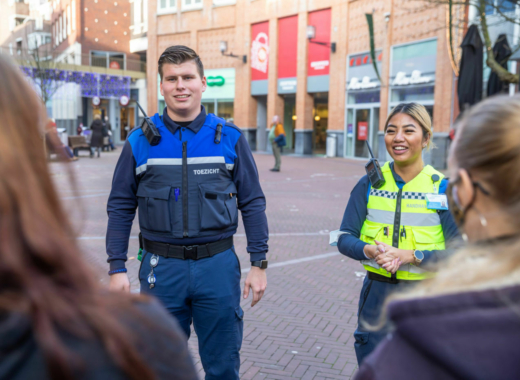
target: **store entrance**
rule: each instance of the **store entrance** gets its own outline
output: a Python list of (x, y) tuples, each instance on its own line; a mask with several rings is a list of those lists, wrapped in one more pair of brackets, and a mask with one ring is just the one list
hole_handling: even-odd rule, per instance
[(347, 122), (345, 148), (345, 156), (350, 157), (369, 158), (369, 152), (366, 143), (368, 140), (373, 152), (377, 157), (378, 147), (379, 115), (379, 107), (367, 107), (365, 108), (353, 108), (347, 109)]
[(328, 123), (328, 93), (314, 93), (313, 126), (313, 154), (325, 154), (326, 150), (326, 143)]
[[(120, 137), (121, 141), (125, 141), (130, 130), (134, 129), (135, 123), (135, 107), (125, 107), (120, 109)], [(112, 125), (113, 133), (115, 129)]]

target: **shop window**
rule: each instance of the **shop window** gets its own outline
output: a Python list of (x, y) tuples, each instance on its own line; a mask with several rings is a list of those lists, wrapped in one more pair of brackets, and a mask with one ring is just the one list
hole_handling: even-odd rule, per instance
[(157, 5), (158, 3), (158, 14), (162, 14), (173, 13), (177, 12), (177, 0), (158, 0)]
[(361, 92), (352, 92), (352, 91), (348, 93), (348, 103), (351, 104), (374, 103), (379, 103), (380, 101), (380, 92), (378, 89), (377, 91)]
[(194, 10), (202, 9), (203, 6), (202, 1), (203, 0), (182, 0), (182, 9), (183, 11)]
[(202, 104), (205, 108), (207, 114), (212, 113), (214, 114), (215, 112), (215, 105), (214, 101), (209, 101), (211, 102), (202, 102)]
[(125, 54), (121, 53), (116, 53), (100, 51), (90, 51), (90, 58), (91, 66), (109, 68), (114, 69), (118, 69), (125, 70)]
[(218, 101), (217, 104), (217, 116), (224, 118), (227, 122), (227, 120), (232, 119), (231, 122), (233, 122), (234, 116), (234, 102), (232, 101)]
[(416, 87), (400, 88), (396, 88), (392, 89), (391, 102), (408, 102), (417, 101), (419, 102), (429, 100), (434, 101), (434, 86), (427, 86), (425, 87)]

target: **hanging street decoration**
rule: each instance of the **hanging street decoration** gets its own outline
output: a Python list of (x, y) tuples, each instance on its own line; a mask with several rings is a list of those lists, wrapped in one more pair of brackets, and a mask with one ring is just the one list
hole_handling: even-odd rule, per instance
[(38, 75), (37, 68), (27, 67), (21, 67), (22, 71), (29, 77), (34, 80), (43, 78), (47, 81), (57, 81), (67, 83), (74, 83), (80, 86), (81, 92), (81, 96), (89, 98), (98, 97), (102, 99), (119, 99), (123, 96), (130, 98), (130, 90), (131, 78), (126, 76), (117, 76), (86, 72), (61, 70), (55, 69), (45, 69), (45, 75)]

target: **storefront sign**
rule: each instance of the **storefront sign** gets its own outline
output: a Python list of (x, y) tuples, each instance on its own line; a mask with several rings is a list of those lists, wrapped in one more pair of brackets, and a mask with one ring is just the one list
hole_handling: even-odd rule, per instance
[(95, 106), (99, 106), (101, 102), (101, 101), (100, 97), (96, 96), (95, 96), (93, 97), (92, 98), (92, 104)]
[[(331, 50), (330, 46), (326, 46), (310, 42), (308, 45), (308, 68), (307, 91), (311, 93), (320, 92), (328, 92), (329, 88), (329, 76), (330, 56)], [(331, 40), (331, 8), (323, 10), (310, 12), (308, 16), (308, 25), (314, 26), (315, 30), (315, 37), (313, 41), (330, 44)]]
[(361, 81), (360, 81), (358, 77), (352, 77), (349, 84), (347, 88), (347, 90), (354, 90), (369, 89), (376, 88), (380, 86), (380, 82), (371, 82), (370, 77), (366, 76), (364, 76)]
[(118, 70), (120, 69), (120, 65), (119, 62), (115, 61), (112, 61), (111, 63), (110, 61), (109, 68), (114, 69), (118, 69)]
[(366, 141), (368, 138), (368, 122), (364, 121), (359, 121), (361, 122), (358, 122), (357, 140), (364, 141)]
[(209, 100), (222, 99), (231, 100), (235, 98), (235, 68), (225, 68), (223, 69), (209, 69), (205, 70), (208, 88), (202, 93), (202, 100)]
[(348, 124), (347, 127), (347, 134), (348, 136), (352, 136), (353, 134), (353, 124)]
[(410, 77), (407, 77), (405, 72), (398, 72), (392, 84), (395, 86), (411, 85), (429, 83), (435, 80), (430, 76), (422, 76), (421, 71), (417, 70), (413, 70)]
[(263, 73), (267, 73), (269, 52), (269, 42), (267, 34), (263, 32), (256, 35), (255, 41), (253, 39), (251, 50), (251, 67)]
[(280, 79), (278, 82), (279, 93), (280, 93), (280, 89), (285, 93), (294, 93), (296, 92), (297, 84), (297, 80), (295, 79)]
[(208, 76), (207, 79), (207, 85), (212, 87), (215, 86), (223, 86), (225, 83), (225, 79), (224, 77), (219, 75), (220, 76)]
[(298, 24), (298, 15), (279, 19), (278, 24), (278, 94), (295, 94), (297, 87), (296, 83), (297, 71)]
[(266, 95), (268, 90), (268, 79), (269, 45), (269, 21), (251, 25), (251, 58), (250, 56), (251, 64), (251, 95)]

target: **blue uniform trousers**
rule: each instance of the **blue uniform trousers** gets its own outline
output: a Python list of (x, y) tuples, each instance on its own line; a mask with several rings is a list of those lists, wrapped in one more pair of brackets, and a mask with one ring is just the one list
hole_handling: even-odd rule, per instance
[(361, 291), (358, 309), (358, 326), (354, 334), (355, 341), (354, 345), (358, 363), (360, 366), (362, 362), (386, 336), (388, 332), (388, 327), (384, 327), (380, 330), (376, 331), (368, 331), (367, 324), (373, 326), (379, 324), (382, 310), (386, 297), (393, 292), (402, 290), (411, 284), (415, 283), (415, 281), (401, 281), (397, 284), (387, 283), (369, 279), (367, 274), (364, 280)]
[(176, 318), (188, 337), (190, 336), (190, 326), (192, 322), (198, 338), (201, 361), (206, 374), (206, 380), (239, 380), (240, 352), (243, 334), (243, 312), (240, 306), (240, 264), (233, 248), (209, 258), (197, 260), (187, 260), (159, 257), (158, 265), (153, 269), (156, 279), (155, 287), (150, 289), (147, 278), (151, 271), (150, 260), (152, 254), (144, 250), (139, 276), (142, 293), (150, 294), (158, 298), (169, 312)]

